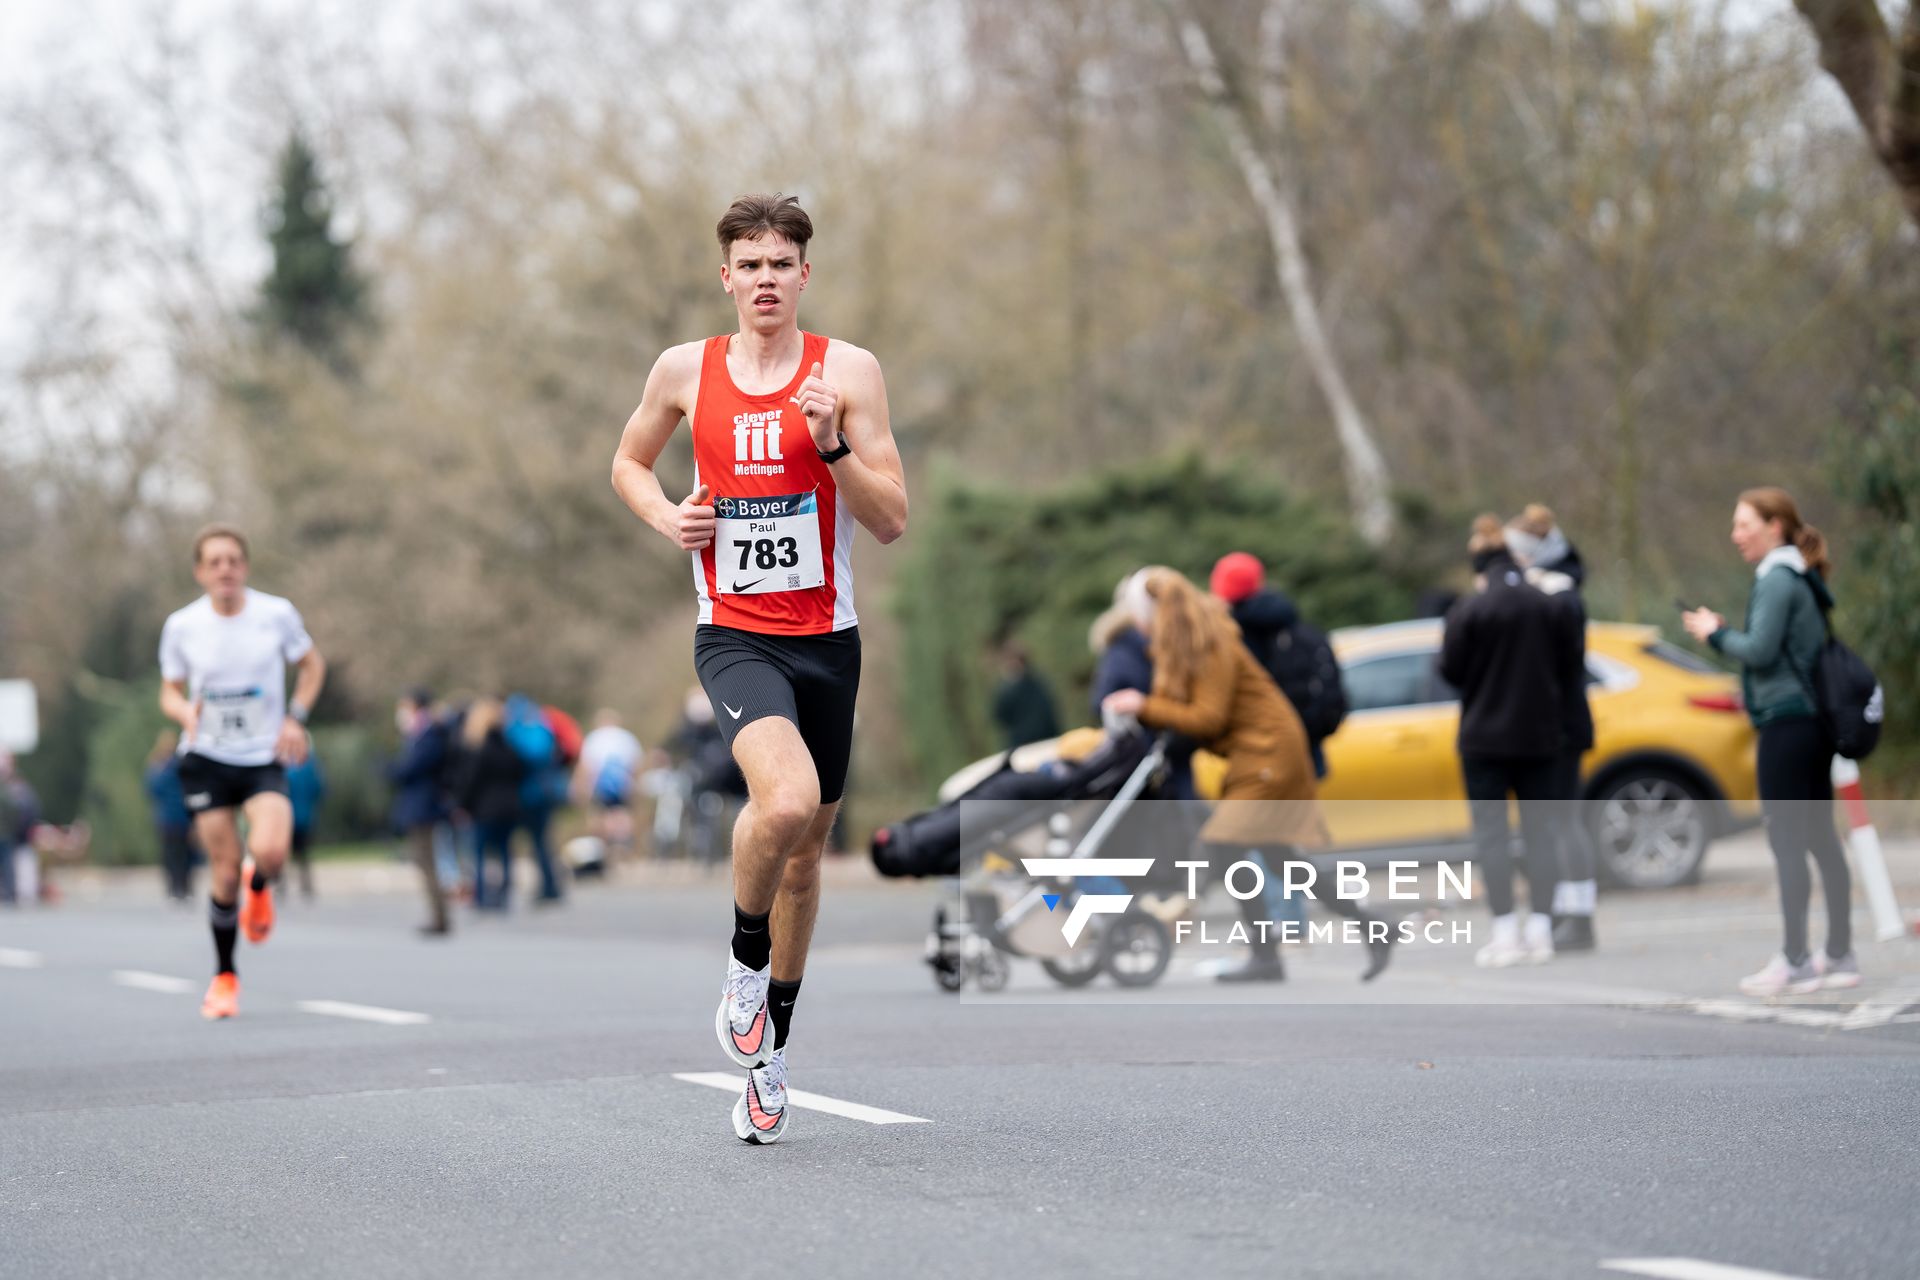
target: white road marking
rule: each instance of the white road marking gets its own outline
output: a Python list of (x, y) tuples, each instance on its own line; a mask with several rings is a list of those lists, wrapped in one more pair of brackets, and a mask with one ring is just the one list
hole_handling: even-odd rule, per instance
[(1604, 1259), (1600, 1264), (1602, 1269), (1655, 1278), (1655, 1280), (1805, 1280), (1778, 1272), (1685, 1258)]
[(417, 1025), (431, 1022), (429, 1014), (330, 1000), (308, 1000), (298, 1002), (297, 1008), (309, 1013), (362, 1020), (390, 1025)]
[(1909, 1008), (1920, 1003), (1920, 985), (1910, 984), (1900, 985), (1864, 1000), (1849, 1011), (1841, 1024), (1843, 1029), (1851, 1030), (1885, 1025), (1892, 1022)]
[(43, 966), (43, 958), (40, 953), (22, 949), (0, 947), (0, 968), (27, 969), (35, 969)]
[(196, 983), (187, 979), (143, 971), (117, 970), (112, 975), (112, 979), (116, 984), (131, 988), (165, 994), (184, 995), (193, 993)]
[(1896, 988), (1854, 1005), (1838, 1009), (1766, 1003), (1728, 998), (1705, 999), (1685, 998), (1648, 1002), (1627, 1006), (1657, 1011), (1675, 1011), (1735, 1021), (1771, 1022), (1815, 1028), (1847, 1031), (1867, 1029), (1907, 1021), (1906, 1012), (1920, 1002), (1920, 989)]
[[(789, 1089), (788, 1104), (799, 1108), (820, 1111), (877, 1125), (909, 1123), (932, 1123), (926, 1118), (913, 1116), (799, 1090)], [(738, 1093), (744, 1088), (744, 1076), (739, 1073), (717, 1072), (675, 1073), (673, 1078), (688, 1083)]]

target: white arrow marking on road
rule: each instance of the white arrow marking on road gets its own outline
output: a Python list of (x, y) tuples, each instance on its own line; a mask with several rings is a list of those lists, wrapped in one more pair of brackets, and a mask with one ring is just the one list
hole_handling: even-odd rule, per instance
[(1658, 1280), (1803, 1280), (1778, 1272), (1684, 1258), (1607, 1259), (1599, 1263), (1602, 1269), (1652, 1277)]
[(329, 1000), (298, 1001), (297, 1008), (309, 1013), (368, 1021), (390, 1025), (416, 1025), (428, 1023), (432, 1020), (429, 1014)]
[(22, 949), (0, 947), (0, 968), (33, 969), (43, 967), (43, 958), (40, 953)]
[[(820, 1111), (873, 1124), (932, 1123), (928, 1119), (846, 1101), (804, 1091), (789, 1089), (788, 1104), (799, 1108)], [(744, 1087), (743, 1077), (739, 1073), (716, 1072), (675, 1073), (673, 1078), (688, 1083), (739, 1093)]]
[(121, 986), (165, 994), (191, 994), (196, 986), (191, 980), (143, 971), (119, 970), (112, 973), (112, 980)]

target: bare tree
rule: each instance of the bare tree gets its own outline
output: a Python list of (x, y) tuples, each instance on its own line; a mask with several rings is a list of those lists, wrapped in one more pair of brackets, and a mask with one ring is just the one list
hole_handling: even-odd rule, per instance
[(1916, 224), (1920, 224), (1920, 4), (1910, 1), (1897, 42), (1876, 0), (1795, 0), (1795, 5), (1812, 28), (1819, 43), (1821, 64), (1843, 90), (1877, 157), (1892, 178), (1906, 211)]
[[(1301, 240), (1281, 148), (1281, 122), (1276, 116), (1285, 95), (1276, 89), (1264, 94), (1265, 108), (1228, 74), (1216, 52), (1216, 41), (1192, 5), (1167, 2), (1190, 69), (1222, 132), (1266, 226), (1274, 252), (1277, 278), (1299, 342), (1333, 419), (1344, 457), (1347, 482), (1356, 528), (1371, 544), (1380, 545), (1390, 537), (1393, 526), (1388, 470), (1371, 426), (1354, 399), (1321, 318)], [(1265, 77), (1275, 86), (1284, 78), (1284, 31), (1281, 11), (1275, 2), (1263, 14), (1260, 44)]]

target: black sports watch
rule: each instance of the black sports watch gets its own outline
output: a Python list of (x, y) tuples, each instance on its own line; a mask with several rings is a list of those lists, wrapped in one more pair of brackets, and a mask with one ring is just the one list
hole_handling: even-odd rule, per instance
[(838, 435), (838, 446), (830, 451), (819, 450), (816, 445), (817, 455), (823, 463), (831, 464), (843, 458), (852, 452), (851, 446), (841, 431)]

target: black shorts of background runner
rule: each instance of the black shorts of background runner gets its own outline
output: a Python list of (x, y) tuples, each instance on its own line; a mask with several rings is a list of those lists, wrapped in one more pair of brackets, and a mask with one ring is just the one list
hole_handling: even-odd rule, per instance
[(277, 763), (255, 766), (233, 765), (220, 762), (190, 751), (180, 758), (179, 777), (188, 810), (195, 815), (213, 810), (238, 807), (256, 795), (266, 793), (287, 795), (287, 788), (283, 767)]
[(694, 647), (695, 666), (729, 750), (741, 728), (760, 718), (777, 715), (795, 724), (815, 765), (822, 804), (837, 802), (843, 795), (850, 752), (861, 661), (858, 627), (816, 636), (768, 635), (709, 624), (696, 627)]

